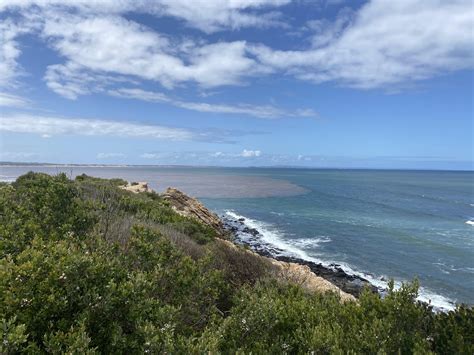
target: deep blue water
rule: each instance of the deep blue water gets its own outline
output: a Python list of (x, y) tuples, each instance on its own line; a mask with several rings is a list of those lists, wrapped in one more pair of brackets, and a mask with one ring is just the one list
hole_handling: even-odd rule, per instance
[[(474, 221), (474, 172), (355, 170), (228, 168), (75, 168), (74, 172), (106, 177), (120, 176), (129, 180), (149, 181), (152, 186), (162, 189), (167, 185), (174, 185), (199, 196), (208, 207), (221, 214), (231, 211), (232, 216), (245, 216), (249, 224), (262, 230), (265, 241), (299, 256), (328, 263), (335, 262), (343, 265), (346, 269), (365, 274), (375, 283), (382, 284), (381, 278), (402, 281), (418, 278), (422, 286), (422, 296), (435, 304), (448, 306), (449, 301), (474, 304), (474, 225), (465, 222)], [(4, 179), (14, 178), (29, 168), (1, 168), (0, 173)], [(254, 182), (265, 183), (270, 193), (260, 194), (261, 185)], [(209, 189), (199, 189), (207, 183)], [(227, 196), (223, 191), (235, 191)]]

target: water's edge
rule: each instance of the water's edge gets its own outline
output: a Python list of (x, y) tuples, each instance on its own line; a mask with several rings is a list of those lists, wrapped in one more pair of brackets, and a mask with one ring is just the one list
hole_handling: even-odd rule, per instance
[(233, 218), (228, 214), (220, 216), (226, 230), (230, 231), (234, 237), (235, 244), (246, 245), (259, 255), (275, 259), (281, 261), (294, 263), (307, 266), (318, 276), (322, 277), (337, 286), (342, 290), (358, 298), (365, 287), (367, 287), (374, 292), (383, 292), (383, 290), (371, 284), (368, 280), (356, 275), (351, 275), (346, 272), (336, 264), (326, 266), (307, 260), (293, 256), (288, 253), (284, 250), (275, 247), (263, 242), (261, 238), (262, 234), (258, 229), (250, 227), (245, 223), (246, 217)]
[[(272, 258), (276, 260), (308, 266), (314, 274), (323, 278), (337, 286), (345, 292), (358, 298), (366, 287), (371, 291), (378, 294), (383, 298), (387, 293), (387, 288), (388, 280), (383, 280), (376, 282), (362, 276), (364, 274), (351, 270), (345, 270), (340, 264), (334, 263), (325, 264), (322, 262), (300, 255), (296, 252), (284, 246), (277, 246), (270, 242), (265, 240), (265, 231), (255, 226), (254, 220), (237, 214), (233, 211), (227, 211), (223, 214), (218, 214), (226, 230), (230, 232), (233, 237), (236, 244), (246, 246), (261, 256)], [(440, 295), (424, 295), (421, 288), (418, 301), (430, 304), (434, 311), (448, 311), (455, 308), (454, 302)], [(396, 283), (396, 288), (400, 286), (400, 283)]]

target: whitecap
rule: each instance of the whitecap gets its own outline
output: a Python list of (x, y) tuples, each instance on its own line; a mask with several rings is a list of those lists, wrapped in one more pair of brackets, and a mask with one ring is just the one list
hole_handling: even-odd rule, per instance
[(282, 212), (278, 212), (272, 211), (269, 213), (279, 216), (283, 216), (286, 215)]
[(465, 222), (466, 224), (474, 226), (474, 220), (469, 220)]
[(331, 242), (331, 238), (326, 236), (317, 236), (319, 237), (309, 238), (293, 239), (291, 240), (291, 244), (304, 249), (308, 249), (312, 248), (317, 247), (322, 243), (326, 243)]

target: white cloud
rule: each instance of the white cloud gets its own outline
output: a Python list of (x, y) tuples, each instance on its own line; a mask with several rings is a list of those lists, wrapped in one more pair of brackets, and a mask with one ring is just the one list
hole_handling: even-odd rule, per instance
[(226, 85), (237, 85), (242, 83), (243, 78), (269, 71), (246, 55), (246, 41), (222, 42), (201, 45), (192, 42), (186, 46), (184, 52), (179, 50), (182, 43), (171, 43), (168, 38), (137, 23), (115, 16), (90, 17), (65, 13), (49, 12), (37, 20), (44, 21), (42, 35), (59, 54), (67, 59), (66, 63), (52, 65), (48, 69), (45, 79), (49, 87), (62, 95), (73, 98), (85, 92), (83, 86), (91, 83), (96, 75), (116, 74), (156, 81), (169, 88), (181, 83), (194, 82), (204, 87), (212, 87)]
[(17, 62), (17, 59), (21, 53), (18, 41), (18, 37), (32, 30), (31, 25), (21, 23), (23, 24), (16, 23), (7, 18), (0, 21), (0, 87), (13, 86), (15, 78), (17, 77), (20, 71), (20, 67)]
[(244, 149), (240, 154), (241, 157), (248, 158), (260, 157), (262, 153), (260, 150), (250, 150)]
[[(474, 64), (472, 27), (474, 22), (471, 0), (433, 1), (407, 0), (399, 1), (371, 0), (354, 13), (344, 9), (333, 23), (318, 18), (308, 22), (306, 27), (313, 31), (307, 42), (312, 44), (302, 51), (300, 43), (295, 43), (295, 50), (280, 50), (243, 40), (209, 42), (196, 38), (186, 39), (164, 35), (123, 16), (132, 12), (147, 13), (157, 17), (168, 16), (182, 19), (189, 25), (207, 32), (251, 26), (265, 26), (279, 23), (281, 19), (274, 11), (291, 0), (159, 0), (155, 1), (133, 0), (71, 0), (67, 2), (56, 0), (2, 0), (0, 10), (18, 10), (22, 23), (7, 19), (0, 23), (0, 85), (11, 85), (20, 70), (17, 61), (20, 51), (18, 36), (34, 30), (63, 58), (65, 62), (49, 65), (44, 80), (52, 90), (68, 98), (109, 89), (116, 81), (139, 80), (151, 80), (169, 88), (191, 83), (204, 88), (245, 84), (250, 78), (273, 74), (285, 74), (316, 83), (335, 82), (341, 85), (365, 89), (402, 86), (447, 72), (472, 68)], [(181, 107), (206, 112), (225, 112), (237, 110), (241, 113), (255, 115), (255, 108), (181, 102)], [(263, 106), (259, 116), (268, 115), (269, 107)]]
[(180, 101), (177, 106), (190, 110), (202, 112), (217, 113), (240, 114), (248, 115), (257, 117), (262, 118), (275, 118), (285, 116), (285, 111), (279, 109), (273, 106), (269, 105), (255, 105), (243, 104), (232, 106), (234, 105), (213, 104), (198, 102), (184, 102)]
[(474, 44), (472, 29), (474, 21), (474, 13), (471, 0), (441, 1), (428, 1), (410, 0), (396, 1), (374, 0), (362, 7), (348, 26), (342, 30), (346, 21), (324, 33), (324, 38), (316, 38), (316, 47), (307, 50), (289, 51), (274, 50), (264, 46), (253, 46), (253, 52), (262, 63), (295, 76), (300, 79), (312, 81), (316, 83), (334, 81), (350, 86), (365, 89), (405, 84), (417, 80), (427, 79), (444, 72), (472, 68), (474, 64), (473, 50)]
[(123, 153), (98, 153), (97, 155), (97, 159), (105, 159), (120, 158), (124, 158), (127, 156)]
[(199, 135), (185, 129), (165, 127), (164, 126), (135, 123), (111, 121), (87, 119), (70, 119), (51, 117), (28, 115), (18, 115), (4, 116), (0, 121), (0, 131), (23, 133), (31, 133), (49, 137), (59, 135), (109, 136), (152, 139), (175, 140), (187, 140), (200, 139)]
[(29, 152), (12, 152), (0, 151), (0, 160), (16, 160), (33, 159), (38, 158), (38, 154), (37, 153)]
[(225, 152), (219, 151), (215, 152), (203, 151), (189, 151), (169, 152), (171, 151), (149, 152), (144, 153), (138, 156), (143, 159), (154, 160), (158, 160), (162, 163), (179, 164), (186, 164), (190, 165), (199, 164), (233, 164), (243, 162), (247, 162), (253, 159), (249, 158), (259, 158), (259, 162), (264, 161), (267, 157), (267, 155), (263, 155), (261, 151), (257, 150), (247, 150), (245, 149), (241, 152)]
[(283, 117), (317, 117), (317, 113), (310, 109), (298, 109), (294, 111), (288, 111), (269, 105), (260, 105), (240, 104), (236, 105), (216, 104), (212, 104), (201, 102), (191, 102), (174, 99), (160, 92), (153, 92), (135, 88), (118, 88), (120, 89), (110, 90), (107, 93), (111, 95), (124, 98), (137, 99), (150, 102), (167, 103), (180, 108), (201, 112), (212, 113), (239, 114), (248, 115), (256, 117), (269, 119)]
[[(226, 0), (196, 0), (192, 1), (186, 0), (161, 0), (162, 8), (159, 10), (168, 15), (184, 19), (190, 26), (198, 28), (206, 32), (212, 32), (226, 28), (237, 29), (243, 27), (256, 27), (277, 26), (282, 24), (279, 20), (280, 14), (275, 12), (255, 12), (255, 10), (272, 7), (278, 7), (288, 3), (292, 0), (234, 0), (230, 1)], [(249, 12), (244, 10), (254, 10), (254, 12)]]
[(275, 9), (291, 2), (291, 0), (187, 0), (102, 0), (98, 1), (84, 0), (3, 0), (0, 4), (0, 11), (7, 9), (17, 9), (24, 10), (34, 6), (46, 9), (60, 9), (64, 10), (74, 8), (82, 13), (121, 14), (132, 12), (147, 13), (158, 17), (169, 16), (184, 20), (188, 25), (209, 33), (224, 29), (236, 29), (244, 27), (258, 27), (281, 26), (280, 15)]
[(27, 107), (31, 104), (30, 101), (22, 97), (15, 95), (0, 92), (0, 106), (7, 107), (18, 107), (23, 108)]
[(141, 158), (148, 159), (155, 159), (159, 157), (159, 154), (153, 153), (144, 153), (140, 155)]

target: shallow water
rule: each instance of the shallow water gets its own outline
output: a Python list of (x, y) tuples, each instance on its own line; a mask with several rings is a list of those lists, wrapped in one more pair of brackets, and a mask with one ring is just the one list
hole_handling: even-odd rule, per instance
[(352, 170), (228, 168), (94, 167), (57, 168), (51, 167), (0, 167), (0, 178), (10, 180), (29, 170), (39, 170), (54, 174), (62, 170), (72, 175), (83, 173), (105, 177), (121, 177), (128, 180), (149, 182), (152, 187), (162, 190), (168, 186), (174, 186), (202, 199), (206, 205), (219, 213), (230, 212), (248, 218), (246, 222), (263, 231), (265, 242), (284, 248), (298, 256), (327, 263), (336, 262), (348, 270), (364, 274), (377, 284), (383, 285), (389, 277), (400, 282), (418, 277), (421, 283), (423, 299), (448, 308), (455, 302), (474, 303), (474, 193), (474, 172)]

